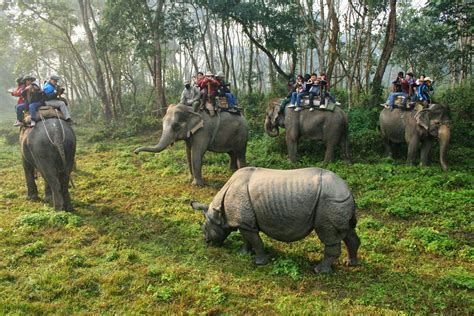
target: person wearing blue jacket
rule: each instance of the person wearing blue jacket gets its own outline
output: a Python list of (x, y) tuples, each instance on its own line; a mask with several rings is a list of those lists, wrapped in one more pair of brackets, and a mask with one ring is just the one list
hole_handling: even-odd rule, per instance
[(61, 77), (54, 75), (50, 77), (49, 82), (46, 82), (43, 88), (44, 96), (44, 102), (46, 106), (50, 106), (56, 109), (59, 109), (63, 115), (64, 119), (69, 122), (72, 122), (69, 110), (66, 104), (63, 100), (59, 99), (60, 95), (64, 92), (64, 88), (59, 88), (58, 83)]
[(431, 85), (431, 78), (429, 77), (425, 77), (424, 80), (420, 78), (420, 84), (418, 87), (417, 95), (418, 93), (418, 99), (424, 103), (429, 104), (432, 102), (430, 93), (434, 90), (433, 89)]

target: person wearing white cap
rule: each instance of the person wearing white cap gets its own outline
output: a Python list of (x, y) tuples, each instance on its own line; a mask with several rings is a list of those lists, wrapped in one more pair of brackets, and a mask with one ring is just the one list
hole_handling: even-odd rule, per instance
[(200, 104), (200, 89), (197, 87), (191, 84), (188, 80), (184, 82), (184, 88), (181, 95), (180, 103), (188, 106), (192, 106), (193, 110), (193, 111), (197, 111)]
[(50, 77), (50, 79), (45, 85), (43, 89), (45, 96), (45, 102), (44, 102), (46, 106), (50, 106), (56, 109), (60, 110), (65, 120), (69, 122), (72, 122), (70, 114), (67, 106), (65, 102), (59, 99), (60, 95), (64, 92), (64, 88), (59, 88), (58, 83), (61, 77), (54, 75)]

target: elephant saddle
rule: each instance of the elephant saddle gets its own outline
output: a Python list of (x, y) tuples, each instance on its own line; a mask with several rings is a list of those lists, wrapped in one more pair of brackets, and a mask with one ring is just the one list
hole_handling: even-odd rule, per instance
[[(50, 106), (42, 106), (37, 109), (37, 118), (39, 119), (58, 118), (64, 120), (64, 117), (61, 111)], [(29, 124), (31, 123), (31, 117), (30, 115), (27, 111), (25, 114), (24, 123)]]

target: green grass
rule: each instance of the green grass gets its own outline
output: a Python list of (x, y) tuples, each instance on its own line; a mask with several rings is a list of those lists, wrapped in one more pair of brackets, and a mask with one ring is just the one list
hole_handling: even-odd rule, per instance
[[(391, 161), (378, 157), (367, 157), (367, 161), (380, 161), (376, 163), (358, 162), (352, 165), (339, 162), (325, 166), (345, 179), (353, 190), (358, 208), (361, 266), (354, 268), (345, 267), (341, 258), (331, 275), (315, 275), (311, 269), (322, 257), (323, 246), (313, 234), (302, 241), (286, 244), (263, 237), (272, 261), (268, 266), (255, 267), (249, 256), (237, 253), (242, 241), (237, 233), (232, 234), (221, 248), (207, 248), (200, 227), (202, 214), (192, 211), (189, 204), (193, 199), (208, 203), (232, 173), (226, 168), (227, 156), (208, 153), (203, 174), (209, 186), (198, 188), (190, 185), (183, 144), (179, 143), (159, 155), (145, 154), (134, 156), (131, 151), (138, 145), (156, 143), (157, 133), (136, 137), (124, 134), (116, 139), (106, 139), (90, 128), (78, 126), (77, 170), (73, 175), (75, 186), (71, 191), (75, 213), (56, 212), (44, 204), (27, 201), (18, 145), (9, 145), (0, 138), (0, 314), (81, 313), (143, 313), (306, 314), (426, 314), (437, 313), (470, 314), (474, 311), (473, 288), (474, 273), (473, 224), (473, 180), (474, 150), (455, 146), (450, 152), (451, 172), (443, 173), (437, 164), (427, 168), (405, 166), (402, 161)], [(248, 160), (251, 165), (278, 168), (321, 166), (321, 147), (304, 143), (302, 162), (295, 166), (287, 162), (283, 137), (275, 139), (257, 135), (249, 143)], [(10, 121), (5, 121), (1, 126), (9, 129)]]

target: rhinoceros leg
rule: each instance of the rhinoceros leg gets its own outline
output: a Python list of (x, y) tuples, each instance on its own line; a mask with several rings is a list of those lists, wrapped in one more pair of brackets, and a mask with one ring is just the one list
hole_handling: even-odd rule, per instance
[(360, 240), (354, 229), (351, 229), (343, 240), (346, 246), (348, 254), (348, 258), (347, 265), (350, 266), (354, 266), (358, 265), (358, 263), (357, 252), (360, 245)]
[(241, 247), (239, 251), (242, 254), (253, 254), (252, 248), (251, 244), (244, 239), (244, 243)]
[(239, 229), (245, 242), (248, 243), (255, 252), (255, 264), (260, 265), (264, 265), (268, 263), (269, 262), (268, 258), (265, 253), (264, 249), (264, 245), (262, 240), (260, 237), (258, 232), (254, 232), (242, 229)]
[(339, 241), (339, 243), (330, 245), (325, 245), (324, 256), (323, 260), (317, 265), (314, 268), (315, 273), (325, 273), (332, 272), (331, 264), (340, 256), (341, 252), (341, 245)]

